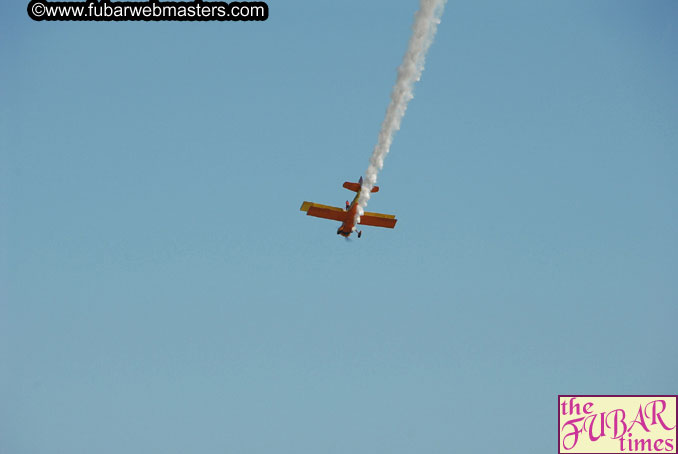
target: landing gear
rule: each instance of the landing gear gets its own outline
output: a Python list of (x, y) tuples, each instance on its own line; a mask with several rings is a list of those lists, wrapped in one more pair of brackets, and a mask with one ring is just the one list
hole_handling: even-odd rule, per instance
[(362, 231), (358, 231), (357, 235), (359, 239), (361, 237)]

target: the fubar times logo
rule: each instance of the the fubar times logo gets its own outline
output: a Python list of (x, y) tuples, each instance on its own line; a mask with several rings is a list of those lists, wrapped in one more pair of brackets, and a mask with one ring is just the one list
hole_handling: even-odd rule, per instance
[(643, 395), (623, 396), (601, 395), (558, 395), (558, 410), (559, 454), (573, 453), (580, 454), (677, 453), (678, 431), (677, 427), (678, 413), (678, 395)]

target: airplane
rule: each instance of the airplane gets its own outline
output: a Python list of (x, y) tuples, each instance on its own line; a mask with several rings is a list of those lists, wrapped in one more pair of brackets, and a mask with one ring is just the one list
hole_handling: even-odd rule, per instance
[[(362, 232), (357, 230), (355, 224), (355, 216), (358, 209), (358, 202), (363, 179), (361, 176), (358, 183), (350, 182), (344, 182), (343, 187), (357, 193), (352, 202), (346, 201), (346, 205), (344, 209), (337, 207), (330, 206), (304, 201), (300, 207), (300, 211), (304, 211), (310, 216), (321, 218), (334, 220), (342, 222), (341, 226), (337, 229), (337, 234), (347, 238), (355, 231), (360, 239)], [(360, 218), (359, 224), (373, 226), (389, 228), (394, 228), (397, 221), (395, 215), (391, 215), (371, 212), (365, 212)], [(379, 186), (374, 186), (371, 191), (372, 193), (379, 192)]]

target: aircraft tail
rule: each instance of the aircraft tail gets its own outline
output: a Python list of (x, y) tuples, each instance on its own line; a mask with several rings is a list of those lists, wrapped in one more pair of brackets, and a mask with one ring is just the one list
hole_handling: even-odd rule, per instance
[[(358, 192), (360, 192), (363, 180), (363, 179), (361, 176), (358, 183), (350, 182), (345, 182), (343, 183), (343, 187), (357, 193)], [(371, 191), (373, 193), (380, 191), (378, 186), (374, 186)]]

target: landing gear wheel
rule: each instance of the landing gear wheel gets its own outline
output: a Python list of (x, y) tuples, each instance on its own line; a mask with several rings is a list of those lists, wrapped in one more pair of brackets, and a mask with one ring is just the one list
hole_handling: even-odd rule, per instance
[(358, 231), (358, 238), (360, 238), (362, 233), (362, 231)]

